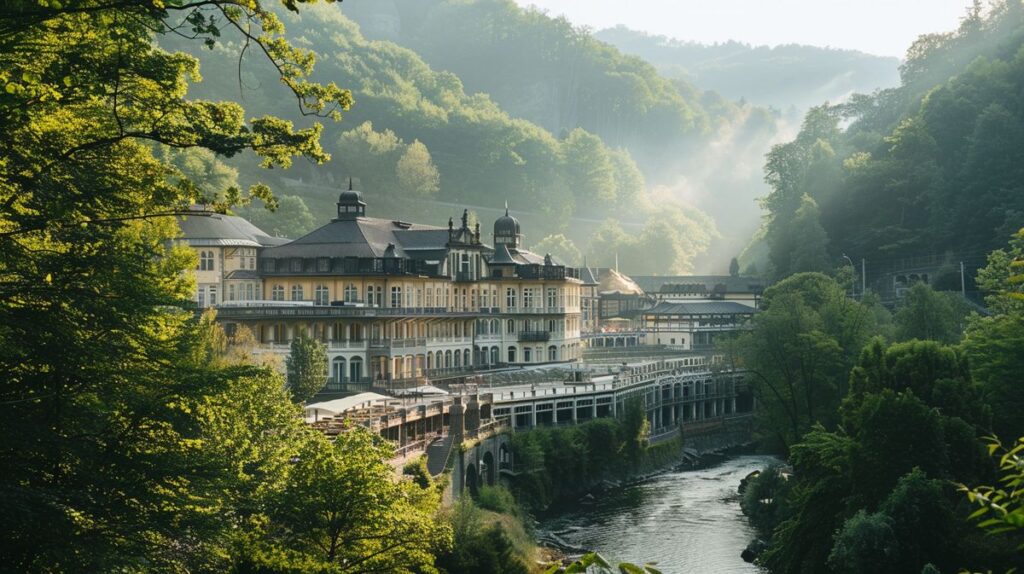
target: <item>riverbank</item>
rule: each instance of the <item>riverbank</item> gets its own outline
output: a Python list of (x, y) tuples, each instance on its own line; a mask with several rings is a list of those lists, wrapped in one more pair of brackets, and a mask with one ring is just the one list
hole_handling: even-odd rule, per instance
[(750, 472), (779, 462), (775, 457), (760, 455), (740, 455), (706, 467), (686, 470), (672, 469), (628, 482), (617, 488), (609, 489), (596, 496), (583, 498), (571, 504), (559, 505), (540, 517), (536, 533), (539, 539), (555, 539), (576, 552), (596, 551), (609, 558), (639, 563), (655, 561), (663, 572), (698, 572), (745, 573), (760, 572), (759, 568), (743, 561), (740, 554), (756, 533), (740, 511), (737, 485)]
[[(680, 435), (648, 438), (644, 412), (626, 412), (622, 418), (594, 421), (574, 427), (536, 429), (511, 436), (516, 465), (511, 481), (511, 490), (524, 511), (538, 518), (536, 537), (539, 544), (556, 550), (566, 558), (576, 558), (590, 551), (606, 554), (606, 548), (575, 539), (574, 533), (587, 528), (589, 515), (580, 516), (578, 511), (608, 499), (619, 499), (626, 493), (642, 491), (650, 484), (683, 473), (691, 473), (710, 465), (728, 460), (728, 455), (709, 452), (701, 453), (693, 447), (684, 448), (684, 437)], [(744, 530), (743, 539), (737, 539), (731, 549), (733, 558), (740, 563), (739, 555), (749, 540), (749, 533), (739, 510), (736, 489), (742, 475), (726, 487), (735, 505), (734, 515)], [(606, 555), (617, 560), (641, 563), (651, 561), (654, 557)], [(736, 453), (737, 449), (728, 440), (719, 445), (713, 442), (720, 451)], [(707, 439), (710, 430), (704, 430), (700, 436)], [(572, 524), (571, 520), (581, 520), (582, 524)], [(565, 517), (572, 517), (567, 523)]]

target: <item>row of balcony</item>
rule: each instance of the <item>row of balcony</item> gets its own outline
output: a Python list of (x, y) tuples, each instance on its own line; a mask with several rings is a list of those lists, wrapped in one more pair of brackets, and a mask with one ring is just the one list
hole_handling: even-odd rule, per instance
[(462, 317), (469, 318), (481, 315), (552, 314), (563, 314), (567, 312), (565, 307), (547, 307), (513, 308), (503, 311), (497, 307), (484, 307), (477, 310), (463, 310), (440, 307), (372, 307), (338, 306), (288, 305), (283, 302), (280, 306), (270, 302), (264, 304), (244, 306), (236, 305), (217, 306), (218, 317), (224, 319), (314, 318), (365, 318), (418, 317), (422, 316), (443, 317)]
[[(428, 338), (424, 337), (391, 339), (369, 339), (331, 340), (323, 341), (329, 350), (372, 350), (379, 351), (402, 350), (411, 350), (434, 346), (471, 345), (488, 342), (502, 342), (503, 335), (498, 335), (479, 335), (475, 337), (438, 337)], [(517, 334), (517, 342), (549, 342), (552, 338), (552, 333), (547, 331), (522, 331)], [(264, 349), (279, 351), (288, 351), (291, 345), (290, 341), (260, 343)], [(555, 333), (555, 340), (562, 340), (561, 333)]]
[(578, 310), (574, 311), (570, 310), (563, 306), (559, 307), (517, 307), (513, 306), (503, 310), (499, 307), (482, 307), (478, 310), (480, 314), (564, 314), (568, 312), (578, 312)]

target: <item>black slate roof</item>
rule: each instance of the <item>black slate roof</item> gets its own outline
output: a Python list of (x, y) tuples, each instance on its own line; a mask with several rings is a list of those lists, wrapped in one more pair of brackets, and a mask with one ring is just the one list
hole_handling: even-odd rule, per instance
[(240, 217), (196, 210), (195, 215), (177, 216), (177, 221), (183, 237), (190, 245), (199, 246), (239, 246), (266, 247), (280, 245), (289, 241), (285, 238), (272, 237), (245, 219)]
[(580, 278), (584, 285), (591, 286), (600, 284), (597, 278), (593, 272), (590, 267), (585, 267), (578, 268), (580, 273)]
[(518, 263), (514, 260), (510, 252), (504, 243), (500, 243), (496, 245), (495, 250), (488, 263), (492, 265), (513, 265)]
[(361, 217), (353, 220), (335, 220), (285, 245), (265, 250), (263, 256), (275, 258), (296, 257), (351, 257), (378, 258), (392, 255), (388, 250), (389, 245), (393, 245), (393, 257), (424, 259), (417, 251), (431, 251), (430, 255), (445, 251), (448, 240), (448, 229), (438, 227), (383, 219)]

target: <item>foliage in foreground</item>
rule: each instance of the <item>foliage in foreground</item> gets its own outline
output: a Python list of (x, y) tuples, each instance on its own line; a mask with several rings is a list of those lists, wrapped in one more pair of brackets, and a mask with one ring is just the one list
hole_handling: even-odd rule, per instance
[(200, 3), (78, 0), (43, 2), (12, 0), (0, 9), (0, 148), (0, 370), (0, 433), (6, 438), (0, 452), (0, 527), (5, 569), (22, 572), (365, 571), (370, 566), (391, 572), (430, 568), (434, 551), (447, 545), (451, 536), (433, 521), (437, 495), (409, 483), (396, 484), (383, 457), (389, 453), (368, 431), (353, 428), (333, 444), (306, 428), (279, 375), (225, 349), (225, 338), (209, 317), (197, 317), (191, 298), (194, 254), (175, 244), (180, 232), (173, 215), (198, 202), (223, 210), (254, 197), (274, 203), (267, 187), (255, 185), (244, 195), (227, 172), (203, 182), (189, 177), (212, 171), (204, 160), (248, 152), (266, 167), (287, 167), (297, 155), (318, 163), (329, 158), (319, 144), (320, 125), (299, 129), (275, 117), (248, 118), (239, 104), (186, 97), (191, 83), (201, 80), (196, 59), (156, 48), (155, 36), (178, 33), (213, 46), (228, 28), (243, 36), (275, 65), (293, 103), (307, 115), (337, 118), (353, 101), (347, 90), (308, 82), (314, 58), (283, 41), (280, 22), (262, 3), (221, 0)]
[(479, 572), (499, 574), (526, 574), (531, 571), (526, 540), (528, 536), (514, 517), (497, 514), (483, 510), (467, 497), (462, 497), (447, 513), (446, 519), (451, 525), (454, 543), (449, 550), (438, 554), (436, 565), (440, 570), (449, 574), (473, 574)]
[(657, 568), (655, 563), (649, 563), (641, 565), (637, 565), (630, 563), (619, 563), (614, 566), (597, 553), (592, 552), (585, 555), (568, 566), (555, 565), (546, 570), (545, 574), (584, 574), (590, 572), (595, 572), (599, 574), (612, 574), (617, 571), (621, 574), (662, 574)]
[(1020, 542), (1018, 549), (1024, 552), (1024, 484), (1024, 437), (1019, 438), (1016, 444), (1007, 449), (994, 437), (990, 437), (988, 446), (990, 455), (998, 456), (998, 462), (1001, 475), (997, 486), (980, 486), (972, 488), (961, 485), (961, 491), (965, 493), (971, 503), (980, 507), (968, 518), (978, 521), (978, 527), (984, 529), (991, 534), (1016, 533)]

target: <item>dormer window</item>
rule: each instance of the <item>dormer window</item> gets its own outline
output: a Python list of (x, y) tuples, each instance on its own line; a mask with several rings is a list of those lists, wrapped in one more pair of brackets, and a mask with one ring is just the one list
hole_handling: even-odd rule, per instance
[(366, 204), (362, 200), (362, 196), (360, 192), (352, 189), (351, 179), (348, 190), (342, 192), (339, 196), (337, 204), (337, 220), (353, 220), (359, 217), (364, 217)]

